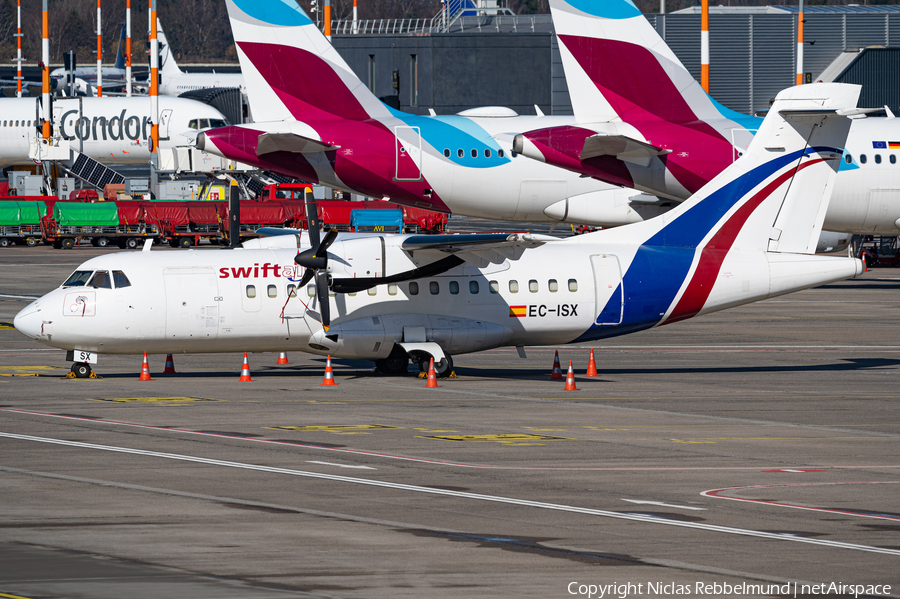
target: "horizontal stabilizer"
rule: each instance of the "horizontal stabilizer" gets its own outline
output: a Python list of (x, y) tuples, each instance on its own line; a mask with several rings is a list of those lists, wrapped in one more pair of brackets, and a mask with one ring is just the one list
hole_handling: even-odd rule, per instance
[(264, 133), (258, 137), (256, 154), (259, 156), (275, 152), (285, 152), (306, 154), (307, 153), (316, 153), (337, 150), (340, 146), (332, 145), (292, 133)]
[(614, 156), (620, 159), (631, 159), (648, 158), (667, 154), (673, 151), (669, 149), (664, 149), (621, 135), (606, 135), (598, 134), (586, 138), (579, 158), (583, 161), (589, 158), (604, 156)]

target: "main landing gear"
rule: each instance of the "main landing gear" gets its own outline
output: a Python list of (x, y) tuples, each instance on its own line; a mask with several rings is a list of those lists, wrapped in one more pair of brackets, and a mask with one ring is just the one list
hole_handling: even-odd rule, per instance
[(93, 373), (89, 363), (75, 362), (71, 368), (71, 372), (68, 376), (68, 378), (96, 378), (96, 374)]
[[(426, 352), (416, 351), (410, 355), (399, 346), (395, 345), (390, 355), (386, 358), (374, 361), (380, 374), (391, 376), (407, 375), (410, 361), (418, 365), (421, 372), (427, 374), (432, 356)], [(451, 356), (445, 353), (445, 357), (434, 363), (435, 373), (438, 378), (449, 377), (453, 371), (453, 361)]]

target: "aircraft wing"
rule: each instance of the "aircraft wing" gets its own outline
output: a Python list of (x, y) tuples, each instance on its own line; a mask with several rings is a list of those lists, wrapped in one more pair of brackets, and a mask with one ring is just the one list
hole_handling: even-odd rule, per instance
[(280, 151), (295, 153), (317, 153), (339, 149), (340, 146), (332, 145), (293, 133), (263, 133), (258, 139), (256, 152), (257, 156)]
[(470, 234), (448, 235), (413, 235), (402, 241), (401, 248), (406, 252), (431, 251), (452, 254), (477, 267), (482, 268), (492, 263), (499, 264), (507, 260), (518, 260), (526, 249), (538, 247), (549, 241), (555, 241), (555, 237), (527, 234)]
[(608, 155), (623, 159), (636, 159), (664, 155), (672, 152), (672, 150), (659, 148), (623, 135), (611, 135), (597, 134), (586, 138), (579, 158), (583, 161), (589, 158)]

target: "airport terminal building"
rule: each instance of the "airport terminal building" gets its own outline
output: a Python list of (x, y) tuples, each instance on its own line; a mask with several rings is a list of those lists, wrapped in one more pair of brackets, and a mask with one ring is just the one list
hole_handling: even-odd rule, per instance
[[(497, 15), (463, 16), (436, 29), (430, 21), (371, 21), (359, 23), (356, 35), (343, 23), (337, 22), (332, 42), (349, 64), (374, 93), (408, 112), (427, 114), (430, 108), (438, 114), (452, 114), (475, 106), (505, 105), (522, 114), (534, 114), (536, 104), (546, 114), (571, 114), (572, 109), (550, 15)], [(766, 111), (778, 91), (794, 84), (798, 11), (797, 6), (741, 7), (712, 7), (710, 11), (711, 96), (729, 108), (744, 113)], [(864, 84), (861, 106), (887, 106), (900, 114), (900, 6), (813, 6), (804, 8), (804, 73), (808, 81), (839, 81)], [(696, 79), (700, 78), (700, 13), (699, 6), (669, 14), (645, 15)]]

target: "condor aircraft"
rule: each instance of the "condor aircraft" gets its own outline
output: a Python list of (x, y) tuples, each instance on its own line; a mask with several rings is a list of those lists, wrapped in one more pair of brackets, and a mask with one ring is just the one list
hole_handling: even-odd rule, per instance
[[(71, 147), (103, 163), (134, 164), (146, 164), (150, 157), (148, 142), (150, 130), (150, 104), (146, 98), (107, 97), (99, 98), (86, 98), (55, 100), (53, 104), (53, 134), (71, 142)], [(0, 168), (12, 165), (29, 163), (29, 143), (40, 131), (40, 98), (0, 98)], [(204, 103), (183, 98), (159, 97), (160, 128), (160, 148), (190, 145), (200, 129), (225, 125), (228, 121), (218, 110)]]
[[(782, 91), (744, 155), (683, 203), (661, 217), (567, 239), (525, 235), (402, 235), (340, 236), (332, 230), (321, 241), (315, 224), (308, 235), (290, 234), (247, 241), (241, 249), (179, 252), (141, 252), (109, 254), (86, 261), (57, 289), (26, 306), (13, 320), (17, 330), (41, 343), (71, 351), (75, 376), (89, 376), (98, 354), (263, 351), (301, 351), (375, 361), (384, 372), (405, 372), (411, 358), (421, 364), (434, 357), (439, 372), (450, 372), (452, 356), (496, 347), (583, 342), (630, 333), (858, 275), (864, 270), (861, 260), (813, 254), (851, 123), (843, 115), (855, 106), (860, 86), (815, 83)], [(310, 222), (314, 224), (315, 206), (308, 204)]]
[[(516, 137), (513, 145), (517, 153), (607, 182), (674, 199), (688, 198), (741, 155), (763, 119), (731, 111), (710, 98), (630, 0), (549, 0), (575, 115), (575, 122), (526, 132)], [(824, 222), (826, 232), (897, 235), (900, 229), (900, 119), (890, 118), (862, 118), (853, 121), (837, 185)], [(595, 208), (590, 202), (570, 202), (549, 207), (546, 212), (557, 217), (564, 214), (576, 220), (588, 219)]]
[(172, 50), (163, 31), (158, 19), (157, 26), (159, 49), (160, 71), (161, 79), (159, 89), (159, 94), (177, 96), (187, 91), (211, 88), (239, 88), (245, 94), (243, 75), (239, 73), (185, 73), (178, 67)]
[(524, 221), (565, 221), (545, 214), (545, 207), (576, 197), (597, 206), (589, 224), (616, 225), (641, 220), (625, 199), (636, 193), (519, 157), (509, 151), (515, 133), (570, 122), (572, 117), (520, 116), (508, 108), (491, 107), (472, 109), (453, 116), (418, 116), (397, 111), (380, 102), (354, 73), (294, 0), (227, 0), (227, 5), (254, 123), (221, 128), (198, 136), (198, 148), (227, 158), (300, 179), (408, 205), (473, 216)]

